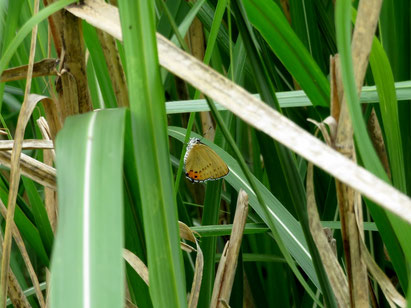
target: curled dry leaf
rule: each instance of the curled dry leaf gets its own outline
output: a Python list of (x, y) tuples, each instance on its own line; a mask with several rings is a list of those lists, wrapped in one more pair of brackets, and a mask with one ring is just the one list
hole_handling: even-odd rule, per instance
[(130, 251), (126, 249), (123, 249), (123, 257), (127, 262), (136, 272), (143, 280), (148, 286), (149, 284), (149, 278), (148, 269), (146, 265), (134, 254)]
[[(331, 146), (333, 143), (333, 129), (335, 134), (336, 123), (334, 119), (330, 116), (326, 119), (330, 119), (329, 118), (334, 120), (335, 125), (332, 129), (330, 125), (329, 126), (330, 130), (330, 134), (328, 131), (325, 125), (326, 124), (325, 120), (322, 122), (321, 123), (313, 119), (308, 118), (307, 121), (313, 123), (321, 132), (327, 144)], [(331, 120), (327, 121), (330, 122), (331, 122)]]

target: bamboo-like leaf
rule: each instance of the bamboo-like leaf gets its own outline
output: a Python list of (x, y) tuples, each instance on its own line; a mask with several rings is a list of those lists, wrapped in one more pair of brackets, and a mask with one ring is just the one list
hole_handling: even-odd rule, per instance
[[(373, 46), (370, 56), (370, 64), (377, 87), (383, 126), (386, 138), (386, 143), (391, 170), (393, 185), (401, 191), (405, 193), (407, 189), (403, 151), (399, 121), (398, 104), (395, 93), (394, 84), (391, 68), (389, 64), (387, 56), (378, 40), (374, 38)], [(404, 289), (407, 284), (408, 278), (404, 271), (406, 267), (402, 252), (398, 245), (393, 245), (397, 240), (390, 237), (391, 232), (385, 232), (382, 236), (386, 243), (387, 249), (391, 257), (393, 265), (396, 270), (401, 285)]]
[(123, 241), (123, 217), (122, 213), (123, 203), (122, 166), (124, 139), (125, 109), (116, 109), (84, 114), (66, 119), (65, 125), (57, 137), (56, 146), (56, 158), (58, 177), (59, 220), (53, 255), (51, 270), (51, 307), (124, 307), (124, 265), (122, 257)]
[(176, 204), (173, 191), (167, 135), (164, 91), (161, 82), (156, 44), (154, 11), (153, 2), (142, 0), (135, 1), (121, 0), (119, 6), (125, 53), (127, 60), (127, 78), (129, 93), (133, 144), (144, 224), (145, 237), (147, 246), (147, 262), (149, 270), (150, 290), (151, 298), (155, 307), (185, 307), (187, 303), (185, 293), (185, 284), (179, 240)]

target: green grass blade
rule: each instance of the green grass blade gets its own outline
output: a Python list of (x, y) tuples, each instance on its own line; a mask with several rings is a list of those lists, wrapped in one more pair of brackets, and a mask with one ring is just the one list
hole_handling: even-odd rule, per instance
[[(192, 8), (190, 10), (187, 14), (184, 19), (181, 23), (178, 28), (179, 30), (179, 34), (183, 37), (184, 37), (189, 29), (189, 28), (201, 7), (204, 4), (205, 0), (198, 0), (200, 1), (196, 1)], [(175, 33), (171, 39), (171, 40), (174, 44), (178, 44), (178, 40)]]
[(122, 176), (124, 137), (125, 109), (116, 110), (104, 110), (73, 117), (66, 119), (64, 127), (57, 136), (56, 151), (59, 209), (59, 222), (52, 260), (51, 279), (51, 307), (124, 307), (124, 263), (122, 258), (123, 240), (123, 219), (122, 215), (123, 193), (123, 180)]
[(300, 85), (315, 106), (329, 106), (330, 94), (329, 84), (326, 78), (303, 44), (298, 38), (290, 26), (283, 13), (274, 1), (244, 0), (244, 5), (251, 23), (259, 30), (271, 48), (287, 69)]
[[(0, 21), (2, 29), (0, 36), (1, 40), (0, 41), (0, 57), (3, 57), (4, 53), (10, 42), (16, 34), (16, 30), (18, 26), (18, 21), (21, 11), (21, 7), (23, 3), (23, 0), (16, 1), (2, 1), (2, 9), (7, 10), (3, 12), (5, 19), (1, 20)], [(3, 97), (5, 83), (0, 83), (0, 97)], [(0, 100), (0, 111), (2, 110), (3, 100)], [(2, 116), (0, 119), (4, 127), (6, 127)]]
[[(22, 200), (18, 197), (17, 201), (17, 205), (14, 220), (22, 236), (27, 242), (34, 251), (42, 264), (45, 266), (49, 267), (49, 256), (47, 253), (38, 230), (33, 223), (34, 218), (31, 212), (27, 213), (22, 210), (24, 204)], [(7, 207), (9, 189), (4, 184), (3, 179), (0, 182), (0, 198)]]
[[(402, 192), (406, 193), (407, 189), (402, 142), (399, 121), (398, 105), (395, 92), (394, 80), (389, 62), (385, 52), (378, 40), (374, 38), (372, 50), (369, 59), (374, 79), (376, 83), (380, 101), (380, 107), (384, 131), (386, 138), (386, 143), (391, 170), (392, 175), (393, 185)], [(390, 242), (387, 246), (395, 270), (396, 270), (400, 283), (404, 290), (406, 290), (408, 278), (406, 274), (405, 265), (402, 252), (397, 245), (393, 246), (393, 239), (386, 238), (388, 234), (384, 233), (383, 239), (385, 236), (385, 242)]]
[(399, 122), (398, 109), (398, 103), (396, 97), (394, 81), (392, 70), (385, 52), (378, 40), (374, 38), (372, 50), (369, 60), (378, 92), (380, 107), (387, 144), (393, 181), (394, 186), (404, 193), (406, 193), (406, 182), (402, 142)]
[(115, 96), (107, 66), (103, 51), (97, 34), (95, 29), (87, 23), (83, 21), (83, 30), (85, 42), (88, 49), (90, 53), (90, 60), (92, 61), (99, 87), (98, 87), (101, 92), (104, 104), (104, 108), (112, 108), (117, 107), (116, 96)]
[(119, 6), (127, 66), (127, 77), (130, 101), (131, 123), (138, 180), (144, 223), (144, 227), (147, 249), (150, 285), (150, 293), (154, 307), (186, 307), (186, 292), (183, 267), (179, 242), (176, 202), (174, 198), (166, 127), (165, 98), (160, 76), (155, 31), (153, 2), (143, 0), (135, 1), (121, 0)]
[(36, 225), (42, 240), (44, 247), (50, 257), (51, 254), (52, 246), (54, 238), (52, 230), (45, 207), (40, 195), (33, 181), (23, 176), (22, 178), (31, 206)]

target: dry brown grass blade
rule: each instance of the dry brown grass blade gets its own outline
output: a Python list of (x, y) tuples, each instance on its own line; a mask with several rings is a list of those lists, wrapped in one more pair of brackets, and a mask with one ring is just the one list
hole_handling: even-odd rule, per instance
[[(62, 44), (60, 32), (61, 32), (60, 28), (62, 27), (63, 20), (61, 14), (62, 16), (62, 11), (59, 11), (54, 14), (50, 16), (49, 15), (48, 21), (50, 32), (50, 34), (53, 39), (54, 43), (54, 47), (58, 55), (60, 56), (62, 51)], [(56, 1), (54, 0), (43, 0), (45, 6), (46, 6)]]
[(59, 73), (59, 77), (56, 80), (56, 90), (58, 94), (58, 100), (60, 107), (62, 115), (62, 123), (69, 116), (78, 114), (79, 112), (78, 90), (76, 80), (74, 76), (70, 72), (64, 69)]
[(328, 277), (339, 307), (350, 307), (348, 283), (344, 273), (331, 247), (322, 227), (316, 204), (315, 198), (313, 178), (313, 165), (309, 162), (307, 169), (307, 183), (306, 187), (307, 203), (307, 209), (308, 213), (310, 230), (320, 255), (323, 265)]
[(123, 249), (123, 257), (127, 262), (136, 272), (143, 280), (148, 286), (149, 284), (149, 275), (147, 266), (134, 254), (130, 251), (126, 249)]
[[(13, 220), (12, 225), (12, 235), (19, 250), (25, 264), (30, 277), (37, 296), (39, 302), (41, 307), (45, 307), (45, 303), (41, 289), (39, 283), (38, 278), (30, 260), (27, 250), (26, 250), (24, 242), (16, 225)], [(0, 198), (0, 211), (2, 216), (6, 219), (7, 213), (7, 209), (3, 203)]]
[[(48, 140), (47, 140), (25, 139), (27, 140), (23, 140), (22, 147), (22, 149), (53, 149), (54, 145), (52, 141)], [(14, 141), (15, 140), (0, 140), (0, 151), (3, 150), (9, 150), (13, 149)]]
[(204, 264), (204, 260), (202, 251), (200, 246), (194, 234), (198, 234), (194, 232), (184, 223), (179, 221), (179, 232), (182, 239), (188, 240), (196, 244), (196, 249), (197, 253), (195, 265), (195, 269), (193, 281), (188, 304), (188, 308), (193, 308), (197, 307), (200, 291), (202, 279)]
[(221, 287), (224, 276), (224, 271), (227, 258), (227, 252), (229, 245), (229, 241), (227, 241), (225, 245), (222, 253), (221, 256), (215, 277), (213, 288), (212, 296), (210, 304), (210, 308), (216, 308), (218, 304), (218, 301)]
[(238, 256), (240, 249), (245, 225), (248, 213), (248, 195), (244, 190), (240, 189), (238, 196), (237, 203), (230, 240), (229, 240), (220, 259), (225, 261), (219, 263), (218, 274), (216, 277), (210, 307), (225, 307), (225, 305), (229, 303), (231, 293), (238, 261)]
[(126, 79), (119, 55), (115, 39), (111, 36), (103, 31), (97, 29), (97, 34), (99, 38), (100, 43), (102, 47), (107, 66), (114, 92), (116, 96), (118, 107), (129, 107), (129, 99)]
[(128, 298), (126, 298), (126, 302), (125, 307), (128, 308), (138, 308), (138, 306), (131, 302), (132, 301)]
[[(14, 220), (15, 203), (16, 201), (20, 176), (20, 157), (25, 128), (32, 112), (36, 104), (32, 104), (32, 97), (30, 94), (33, 69), (38, 27), (36, 24), (32, 30), (30, 50), (27, 74), (27, 78), (23, 102), (18, 119), (15, 135), (15, 144), (13, 148), (11, 162), (12, 162), (10, 184), (8, 199), (8, 209), (6, 223), (3, 246), (3, 252), (1, 262), (0, 285), (0, 307), (5, 307), (6, 305), (7, 290), (8, 284), (8, 276), (12, 238), (12, 227)], [(39, 8), (39, 0), (34, 0), (34, 10), (33, 15), (37, 15)]]
[[(8, 293), (10, 300), (16, 308), (17, 307), (23, 307), (21, 308), (31, 307), (20, 286), (14, 274), (11, 269), (9, 269), (8, 278), (9, 287), (8, 288)], [(3, 238), (1, 230), (0, 231), (0, 255), (2, 255), (2, 252)]]
[[(56, 132), (61, 128), (61, 124), (67, 116), (91, 111), (92, 107), (86, 75), (85, 48), (82, 30), (81, 20), (66, 11), (59, 11), (49, 17), (49, 23), (51, 32), (60, 62), (60, 67), (56, 81), (56, 88), (58, 99), (58, 108), (61, 112), (61, 118), (56, 114), (52, 115), (52, 110), (46, 110), (47, 118), (51, 121), (54, 117), (56, 126), (52, 123), (52, 138), (54, 139)], [(46, 5), (55, 2), (55, 0), (43, 0)]]
[[(205, 49), (205, 42), (204, 37), (203, 26), (200, 20), (196, 17), (191, 24), (188, 32), (186, 38), (187, 44), (190, 50), (192, 55), (200, 61), (204, 61)], [(204, 135), (205, 139), (214, 140), (215, 131), (213, 123), (210, 112), (200, 112), (202, 131), (205, 132)], [(200, 98), (204, 98), (204, 94), (200, 94)]]
[[(53, 149), (54, 145), (52, 141), (48, 140), (28, 139), (24, 139), (22, 145), (22, 149)], [(14, 140), (0, 140), (0, 151), (7, 150), (12, 150), (14, 145)]]
[[(57, 59), (44, 59), (40, 61), (35, 63), (34, 62), (32, 77), (48, 76), (57, 75), (57, 71), (58, 61)], [(25, 79), (27, 76), (28, 65), (24, 65), (17, 67), (8, 69), (3, 72), (0, 78), (0, 82), (6, 82)]]
[(371, 140), (379, 158), (383, 166), (385, 171), (391, 180), (391, 172), (389, 162), (382, 132), (380, 124), (378, 118), (376, 114), (375, 109), (372, 109), (369, 119), (367, 123), (367, 128), (370, 135)]
[[(54, 233), (56, 231), (57, 219), (57, 193), (55, 190), (45, 187), (44, 191), (45, 199), (45, 205), (49, 221)], [(44, 117), (40, 117), (37, 121), (42, 136), (45, 141), (52, 142), (51, 137), (51, 133), (47, 122)], [(52, 167), (55, 160), (55, 153), (54, 149), (50, 150), (45, 150), (43, 153), (44, 163), (49, 166)]]
[(362, 239), (361, 244), (361, 252), (364, 261), (371, 275), (377, 282), (385, 296), (391, 307), (396, 307), (394, 303), (400, 307), (407, 307), (407, 302), (403, 296), (399, 293), (393, 285), (391, 281), (379, 267), (369, 252), (365, 244)]
[(71, 95), (69, 98), (65, 97), (64, 104), (76, 104), (76, 106), (72, 106), (72, 110), (78, 110), (81, 114), (92, 110), (92, 106), (89, 91), (86, 73), (85, 50), (85, 45), (82, 33), (82, 21), (75, 16), (63, 10), (62, 15), (64, 22), (63, 21), (62, 33), (63, 39), (62, 39), (64, 51), (63, 70), (68, 73), (68, 83), (66, 84), (64, 78), (61, 90), (62, 90), (64, 96), (70, 89), (75, 87), (77, 91), (77, 97), (73, 98)]
[[(46, 187), (56, 190), (56, 170), (53, 168), (25, 154), (21, 154), (20, 163), (21, 173), (36, 182)], [(11, 151), (0, 151), (0, 164), (5, 166), (11, 168)]]
[(19, 284), (16, 277), (11, 269), (9, 269), (8, 278), (9, 285), (8, 289), (8, 293), (10, 300), (12, 303), (14, 307), (24, 308), (28, 307), (27, 308), (31, 307), (31, 306), (24, 294), (24, 293)]
[[(43, 106), (45, 113), (46, 118), (49, 125), (51, 141), (52, 140), (54, 141), (58, 131), (61, 129), (62, 125), (62, 119), (61, 110), (60, 106), (56, 103), (57, 99), (54, 98), (55, 94), (52, 90), (51, 92), (53, 96), (53, 100), (49, 103), (43, 104)], [(51, 80), (49, 80), (50, 87), (51, 89)]]
[[(346, 184), (356, 189), (365, 196), (411, 224), (411, 199), (369, 172), (341, 155), (279, 113), (274, 110), (242, 88), (180, 49), (171, 42), (157, 33), (157, 41), (160, 65), (179, 77), (185, 80), (211, 98), (216, 101), (249, 124), (267, 134), (290, 149)], [(72, 5), (66, 8), (67, 10), (98, 28), (105, 31), (117, 39), (122, 40), (121, 30), (117, 8), (107, 4), (87, 0), (81, 5)]]
[[(41, 117), (36, 121), (43, 139), (41, 141), (45, 143), (51, 143), (53, 145), (53, 140), (52, 142), (51, 136), (50, 129), (47, 122), (45, 118), (41, 116)], [(54, 146), (51, 147), (50, 148), (46, 148), (50, 150), (51, 151), (44, 151), (52, 154), (53, 162), (55, 159), (55, 153)], [(24, 146), (24, 142), (23, 140), (23, 144)]]

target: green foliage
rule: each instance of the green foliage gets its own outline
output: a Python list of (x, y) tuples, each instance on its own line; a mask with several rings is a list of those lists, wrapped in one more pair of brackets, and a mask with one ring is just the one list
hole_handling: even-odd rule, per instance
[[(217, 105), (221, 118), (212, 122), (216, 129), (215, 141), (201, 140), (219, 154), (231, 169), (229, 175), (222, 180), (194, 185), (184, 178), (183, 159), (188, 136), (201, 138), (214, 128), (202, 124), (203, 119), (198, 112), (211, 110), (200, 92), (159, 66), (155, 36), (156, 30), (189, 52), (191, 40), (182, 43), (195, 17), (201, 21), (205, 41), (203, 62), (225, 75), (314, 135), (316, 128), (305, 120), (311, 117), (320, 122), (330, 115), (329, 56), (339, 51), (341, 58), (342, 76), (354, 129), (355, 140), (360, 164), (404, 193), (411, 195), (411, 125), (409, 119), (411, 113), (410, 32), (410, 3), (405, 0), (384, 2), (370, 58), (370, 66), (361, 96), (357, 96), (354, 82), (350, 43), (352, 1), (338, 1), (336, 15), (331, 1), (289, 1), (289, 12), (278, 1), (236, 0), (219, 1), (205, 0), (133, 1), (119, 0), (119, 11), (124, 42), (118, 41), (119, 57), (125, 70), (130, 101), (129, 110), (117, 108), (116, 94), (95, 26), (83, 22), (83, 37), (88, 50), (87, 77), (94, 108), (107, 109), (68, 118), (56, 140), (56, 161), (59, 209), (58, 230), (54, 235), (45, 208), (45, 188), (24, 176), (18, 194), (15, 219), (40, 282), (46, 282), (45, 268), (51, 270), (51, 307), (82, 307), (88, 302), (97, 307), (123, 307), (125, 294), (139, 307), (185, 307), (194, 277), (196, 253), (181, 252), (178, 219), (203, 234), (200, 244), (205, 260), (199, 307), (208, 307), (212, 295), (216, 266), (231, 228), (224, 225), (232, 222), (238, 190), (243, 189), (248, 193), (250, 208), (239, 260), (236, 280), (231, 295), (230, 307), (240, 307), (242, 301), (250, 300), (256, 307), (312, 307), (314, 302), (335, 306), (334, 297), (309, 231), (305, 197), (306, 161)], [(409, 268), (410, 264), (409, 225), (368, 200), (364, 200), (366, 242), (375, 260), (392, 281), (398, 281), (396, 288), (410, 300)], [(39, 24), (36, 61), (46, 58), (48, 34), (47, 17), (75, 0), (61, 0), (41, 9), (37, 16), (31, 17), (33, 0), (0, 1), (0, 73), (9, 68), (27, 64), (30, 44), (29, 34), (34, 25)], [(314, 176), (317, 204), (322, 222), (333, 230), (337, 245), (338, 260), (344, 265), (334, 179), (317, 169)], [(24, 80), (0, 83), (0, 120), (13, 138), (25, 84)], [(386, 148), (391, 178), (387, 175), (374, 149), (366, 125), (371, 108), (376, 111)], [(33, 307), (40, 307), (27, 282), (27, 270), (18, 249), (13, 244), (11, 266)], [(148, 266), (150, 286), (122, 259), (123, 247), (135, 254)], [(55, 98), (54, 77), (49, 82), (43, 78), (33, 78), (32, 92)], [(43, 108), (38, 108), (26, 130), (25, 139), (41, 139), (35, 120), (46, 114)], [(6, 206), (9, 192), (8, 169), (1, 166), (0, 198)], [(384, 296), (377, 285), (371, 285), (381, 307), (387, 306)], [(26, 155), (42, 160), (41, 151), (25, 150)], [(55, 47), (52, 43), (51, 57), (56, 57)], [(250, 179), (260, 193), (254, 193)], [(245, 163), (236, 158), (239, 152)], [(232, 139), (239, 151), (231, 146)]]

